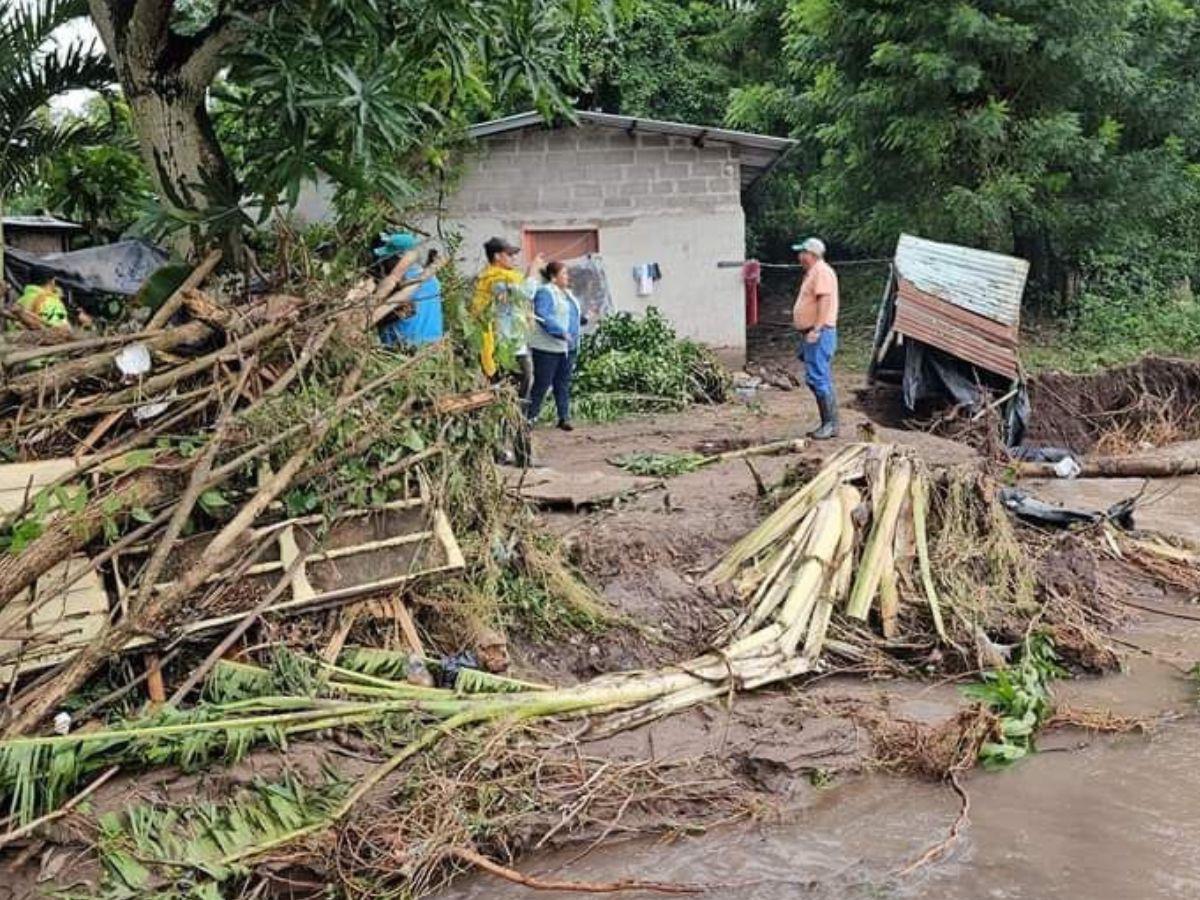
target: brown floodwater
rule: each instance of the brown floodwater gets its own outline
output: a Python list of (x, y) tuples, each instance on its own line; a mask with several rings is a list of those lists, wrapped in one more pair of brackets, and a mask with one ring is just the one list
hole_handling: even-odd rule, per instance
[[(1113, 900), (1200, 897), (1200, 717), (1195, 716), (1195, 687), (1182, 672), (1200, 657), (1200, 625), (1155, 616), (1131, 632), (1129, 639), (1160, 656), (1133, 655), (1122, 675), (1061, 683), (1056, 692), (1060, 704), (1110, 709), (1121, 714), (1157, 717), (1154, 734), (1099, 737), (1079, 731), (1060, 731), (1046, 737), (1038, 754), (1002, 772), (975, 771), (962, 780), (971, 800), (970, 821), (957, 845), (944, 857), (903, 878), (895, 874), (945, 837), (959, 810), (958, 798), (945, 786), (879, 774), (848, 777), (809, 796), (801, 807), (789, 810), (780, 823), (748, 823), (670, 842), (642, 839), (603, 845), (576, 862), (579, 849), (534, 855), (519, 866), (528, 874), (577, 881), (610, 881), (624, 878), (715, 885), (701, 896), (747, 900), (783, 900), (787, 898), (952, 898), (956, 900)], [(462, 878), (441, 895), (444, 900), (491, 900), (580, 897), (578, 893), (535, 892), (480, 874)], [(623, 893), (630, 900), (665, 895)]]

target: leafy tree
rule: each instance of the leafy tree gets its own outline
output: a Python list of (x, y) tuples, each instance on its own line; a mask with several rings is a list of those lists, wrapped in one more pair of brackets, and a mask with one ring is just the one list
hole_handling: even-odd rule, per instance
[(87, 130), (103, 132), (105, 140), (101, 143), (71, 148), (47, 160), (42, 167), (41, 186), (42, 203), (47, 209), (83, 224), (93, 245), (115, 239), (127, 230), (143, 212), (151, 199), (149, 178), (137, 150), (127, 105), (119, 99), (97, 98), (89, 106), (83, 117)]
[(767, 0), (761, 3), (733, 3), (728, 0), (645, 0), (627, 5), (611, 24), (584, 20), (568, 31), (564, 39), (568, 54), (582, 75), (584, 86), (576, 104), (583, 108), (718, 126), (724, 121), (731, 88), (768, 78), (779, 61), (780, 32), (778, 19), (784, 0)]
[(1195, 232), (1188, 234), (1200, 184), (1195, 162), (1200, 148), (1200, 114), (1195, 73), (1200, 60), (1200, 21), (1195, 0), (1039, 0), (925, 0), (902, 4), (881, 0), (793, 0), (785, 17), (786, 60), (793, 87), (795, 134), (806, 141), (814, 171), (806, 186), (812, 216), (833, 234), (868, 249), (889, 250), (901, 229), (1020, 254), (1032, 260), (1042, 283), (1070, 291), (1078, 273), (1099, 255), (1122, 258), (1161, 249), (1163, 238), (1196, 260)]
[[(10, 4), (0, 15), (0, 217), (5, 209), (7, 199), (31, 181), (41, 160), (89, 138), (88, 130), (76, 121), (56, 122), (47, 114), (47, 104), (54, 98), (73, 89), (98, 87), (111, 79), (111, 66), (90, 40), (51, 42), (56, 29), (86, 13), (84, 0), (39, 0), (35, 2)], [(0, 269), (2, 265), (3, 236), (0, 231)]]
[[(402, 199), (420, 165), (440, 165), (442, 146), (461, 128), (464, 110), (520, 93), (546, 109), (559, 104), (558, 34), (577, 12), (595, 5), (571, 0), (496, 1), (448, 0), (434, 4), (412, 0), (217, 0), (181, 5), (140, 0), (88, 0), (92, 14), (119, 75), (154, 187), (166, 209), (178, 221), (234, 236), (250, 221), (249, 210), (268, 211), (276, 202), (294, 200), (302, 182), (322, 172), (332, 178), (343, 198), (373, 194)], [(236, 151), (219, 139), (206, 100), (219, 72), (224, 72), (218, 100), (229, 119), (238, 119)]]

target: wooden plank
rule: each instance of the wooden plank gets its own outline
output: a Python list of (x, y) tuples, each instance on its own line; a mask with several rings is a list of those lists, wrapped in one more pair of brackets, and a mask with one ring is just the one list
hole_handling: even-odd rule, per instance
[(71, 458), (58, 458), (40, 461), (21, 463), (13, 463), (0, 466), (0, 514), (11, 513), (21, 508), (27, 495), (32, 496), (39, 489), (57, 480), (62, 476), (78, 468), (81, 461)]
[(392, 598), (392, 606), (394, 614), (394, 618), (407, 645), (409, 650), (425, 657), (425, 651), (414, 622), (402, 599), (401, 595), (397, 593)]
[[(0, 685), (8, 684), (14, 676), (47, 667), (61, 661), (99, 634), (109, 619), (109, 599), (97, 572), (88, 572), (69, 590), (29, 615), (30, 592), (24, 592), (4, 608), (4, 633), (0, 634)], [(44, 575), (34, 587), (35, 591), (54, 590), (53, 585), (63, 583), (91, 562), (84, 556), (75, 556), (59, 564)]]

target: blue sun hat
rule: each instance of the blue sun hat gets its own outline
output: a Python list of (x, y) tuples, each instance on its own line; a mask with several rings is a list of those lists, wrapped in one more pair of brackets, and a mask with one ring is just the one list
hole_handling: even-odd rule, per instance
[(382, 260), (403, 254), (418, 246), (420, 240), (414, 235), (407, 232), (384, 232), (379, 235), (380, 245), (375, 248), (373, 252), (376, 258)]

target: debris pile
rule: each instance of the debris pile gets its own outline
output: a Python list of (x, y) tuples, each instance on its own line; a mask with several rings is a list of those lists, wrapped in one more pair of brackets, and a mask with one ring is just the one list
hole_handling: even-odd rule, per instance
[[(890, 445), (852, 444), (834, 455), (708, 573), (708, 588), (736, 593), (743, 611), (705, 653), (659, 670), (611, 674), (565, 688), (506, 677), (504, 648), (479, 639), (478, 655), (431, 659), (398, 590), (432, 574), (464, 569), (458, 582), (429, 583), (423, 597), (452, 628), (471, 634), (461, 618), (517, 573), (596, 615), (603, 611), (554, 556), (513, 524), (519, 519), (492, 460), (517, 413), (447, 341), (407, 353), (381, 349), (372, 332), (436, 267), (403, 282), (416, 254), (407, 254), (380, 283), (363, 282), (336, 294), (274, 295), (236, 304), (200, 290), (212, 258), (136, 332), (95, 337), (30, 327), (1, 343), (3, 443), (15, 461), (0, 489), (0, 672), (9, 686), (0, 745), (0, 794), (10, 819), (0, 847), (60, 819), (122, 770), (235, 763), (254, 750), (334, 737), (351, 745), (356, 769), (262, 784), (198, 813), (134, 808), (100, 819), (96, 848), (110, 895), (135, 895), (178, 884), (183, 870), (195, 895), (240, 889), (258, 868), (302, 866), (344, 884), (368, 868), (374, 880), (424, 891), (463, 863), (484, 865), (468, 802), (418, 789), (448, 770), (511, 772), (508, 795), (520, 798), (544, 768), (512, 762), (547, 750), (547, 737), (513, 725), (586, 717), (592, 735), (611, 734), (720, 697), (789, 680), (842, 662), (882, 671), (958, 671), (999, 665), (1037, 629), (1079, 666), (1112, 666), (1103, 631), (1117, 619), (1111, 598), (1086, 577), (1111, 562), (1181, 589), (1200, 583), (1196, 549), (1119, 531), (1102, 521), (1055, 537), (1014, 526), (989, 474), (976, 468), (934, 469)], [(592, 339), (594, 397), (603, 397), (603, 367), (643, 373), (637, 397), (680, 403), (723, 397), (725, 376), (656, 325), (616, 318)], [(715, 462), (796, 448), (785, 441), (713, 455), (626, 457), (624, 466), (663, 478)], [(101, 696), (73, 697), (116, 658), (147, 653), (144, 673)], [(352, 603), (301, 642), (284, 640), (279, 615)], [(398, 640), (362, 646), (363, 624), (388, 618)], [(111, 702), (144, 681), (152, 704), (116, 713)], [(957, 753), (996, 737), (997, 716), (976, 716), (977, 733)], [(103, 607), (80, 609), (70, 583), (87, 579)], [(674, 347), (669, 363), (637, 344), (649, 334), (655, 347)], [(377, 822), (394, 824), (381, 851)], [(241, 645), (268, 618), (254, 648)], [(39, 733), (52, 716), (56, 734)]]
[[(448, 493), (466, 490), (475, 499), (456, 508), (482, 514), (487, 498), (503, 491), (487, 462), (493, 429), (510, 413), (444, 342), (407, 354), (380, 349), (374, 327), (403, 304), (436, 264), (408, 282), (400, 280), (416, 254), (404, 257), (378, 285), (366, 280), (335, 296), (275, 294), (236, 302), (199, 289), (219, 258), (213, 253), (136, 332), (94, 336), (35, 328), (6, 334), (0, 344), (4, 381), (0, 389), (0, 444), (17, 464), (0, 468), (0, 673), (10, 685), (3, 725), (9, 736), (33, 730), (107, 662), (132, 648), (164, 648), (196, 632), (242, 632), (264, 612), (309, 610), (397, 588), (422, 575), (461, 568), (464, 563), (446, 514)], [(151, 696), (161, 691), (161, 672), (148, 677)], [(175, 701), (199, 684), (195, 677)], [(71, 589), (88, 584), (86, 598)]]

